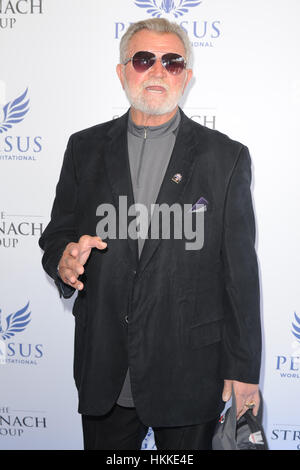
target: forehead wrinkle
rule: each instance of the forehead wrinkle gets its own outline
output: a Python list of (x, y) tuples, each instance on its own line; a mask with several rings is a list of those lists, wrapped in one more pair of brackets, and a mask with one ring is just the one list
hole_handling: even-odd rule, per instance
[[(173, 33), (162, 33), (151, 31), (146, 30), (142, 30), (134, 34), (130, 41), (128, 45), (129, 49), (127, 53), (127, 57), (132, 57), (136, 52), (140, 51), (159, 52), (163, 55), (163, 54), (168, 52), (172, 52), (176, 53), (185, 57), (186, 53), (183, 43), (177, 35)], [(150, 46), (153, 44), (153, 47)]]

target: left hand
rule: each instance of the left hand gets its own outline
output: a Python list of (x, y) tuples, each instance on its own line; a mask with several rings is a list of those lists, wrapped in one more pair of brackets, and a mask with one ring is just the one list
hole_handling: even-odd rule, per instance
[(258, 411), (260, 402), (259, 393), (259, 384), (250, 384), (237, 381), (233, 380), (224, 380), (224, 385), (222, 397), (223, 401), (227, 402), (230, 399), (232, 391), (232, 385), (233, 387), (236, 399), (237, 416), (237, 420), (246, 412), (248, 408), (245, 404), (255, 403), (253, 410), (254, 416), (257, 416)]

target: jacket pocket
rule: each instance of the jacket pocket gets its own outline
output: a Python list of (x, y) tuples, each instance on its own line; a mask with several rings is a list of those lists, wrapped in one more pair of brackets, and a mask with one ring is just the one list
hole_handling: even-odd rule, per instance
[(193, 325), (195, 326), (190, 327), (189, 334), (189, 344), (192, 349), (198, 349), (202, 347), (210, 345), (221, 341), (222, 337), (222, 319), (220, 319), (215, 321), (203, 324)]

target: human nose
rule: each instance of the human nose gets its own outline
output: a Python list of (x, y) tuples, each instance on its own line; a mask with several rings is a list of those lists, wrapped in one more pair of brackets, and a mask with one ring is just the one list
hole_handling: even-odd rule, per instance
[(154, 64), (150, 69), (149, 72), (152, 76), (159, 77), (163, 77), (165, 76), (167, 72), (164, 66), (163, 66), (160, 58), (157, 58)]

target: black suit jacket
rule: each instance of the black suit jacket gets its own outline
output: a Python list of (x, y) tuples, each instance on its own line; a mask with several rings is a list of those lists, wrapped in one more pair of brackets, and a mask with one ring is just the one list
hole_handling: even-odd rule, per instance
[[(258, 270), (255, 249), (255, 225), (250, 191), (251, 165), (248, 150), (241, 144), (216, 131), (204, 127), (187, 118), (181, 110), (181, 122), (173, 152), (156, 203), (194, 204), (201, 196), (208, 202), (204, 218), (204, 245), (201, 250), (191, 251), (185, 249), (185, 239), (147, 239), (139, 261), (136, 239), (107, 239), (108, 246), (105, 251), (93, 250), (85, 268), (84, 279), (85, 289), (79, 292), (74, 305), (75, 333), (74, 376), (79, 395), (79, 413), (101, 415), (109, 411), (118, 397), (129, 364), (133, 397), (139, 416), (147, 426), (175, 426), (196, 424), (215, 418), (223, 407), (221, 397), (224, 379), (234, 379), (250, 383), (259, 383), (261, 344)], [(40, 246), (45, 252), (43, 258), (44, 269), (56, 282), (63, 296), (70, 297), (74, 290), (58, 280), (56, 270), (60, 258), (67, 243), (76, 242), (83, 234), (96, 235), (97, 207), (103, 203), (111, 203), (117, 208), (120, 195), (127, 196), (129, 205), (134, 204), (127, 149), (127, 113), (120, 118), (88, 129), (72, 135), (67, 146), (50, 221), (40, 240)], [(176, 172), (182, 174), (182, 180), (177, 184), (171, 179)]]

